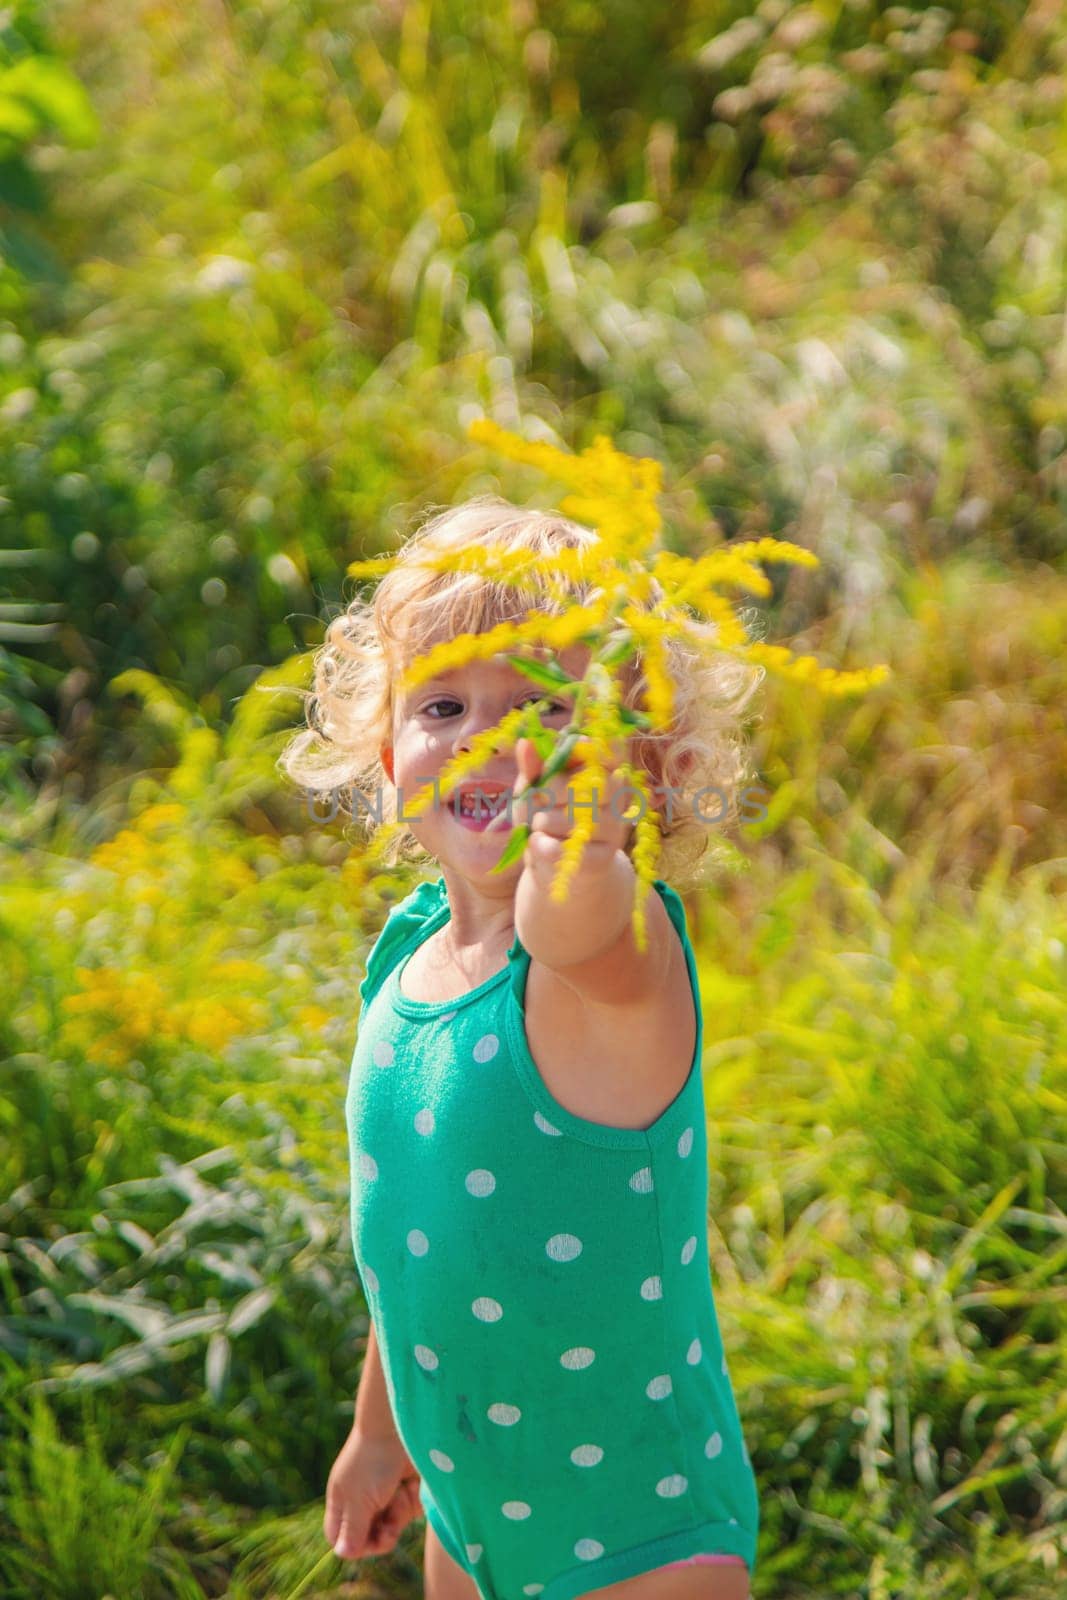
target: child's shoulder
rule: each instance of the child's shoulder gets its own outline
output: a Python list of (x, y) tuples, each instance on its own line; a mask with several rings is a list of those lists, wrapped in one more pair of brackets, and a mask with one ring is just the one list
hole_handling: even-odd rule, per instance
[(365, 1008), (410, 944), (422, 937), (434, 921), (443, 921), (447, 914), (447, 897), (443, 877), (423, 881), (391, 908), (367, 955), (364, 978), (359, 987), (360, 1001)]

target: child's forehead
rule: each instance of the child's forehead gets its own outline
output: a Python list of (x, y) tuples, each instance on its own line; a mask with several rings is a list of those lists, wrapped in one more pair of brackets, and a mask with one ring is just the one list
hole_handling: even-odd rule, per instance
[[(487, 681), (531, 683), (531, 679), (508, 661), (507, 652), (501, 652), (491, 657), (477, 658), (462, 664), (436, 670), (430, 678), (423, 680), (418, 688), (425, 688), (428, 684), (455, 683), (462, 681)], [(533, 659), (554, 659), (573, 677), (581, 677), (587, 664), (589, 652), (585, 645), (572, 645), (559, 651), (531, 649), (523, 653)], [(428, 648), (418, 653), (409, 653), (402, 663), (401, 676), (423, 655), (428, 654)]]
[(522, 685), (528, 685), (532, 690), (535, 686), (531, 679), (501, 657), (485, 658), (438, 670), (423, 680), (413, 689), (405, 690), (401, 685), (401, 693), (409, 699), (432, 688), (480, 685), (491, 685), (505, 690)]

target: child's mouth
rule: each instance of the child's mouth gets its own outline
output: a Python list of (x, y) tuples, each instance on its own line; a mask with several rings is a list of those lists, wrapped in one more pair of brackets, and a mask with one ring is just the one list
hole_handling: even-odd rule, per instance
[(484, 832), (495, 822), (499, 824), (495, 831), (500, 831), (508, 826), (507, 818), (508, 798), (506, 793), (502, 793), (498, 796), (483, 796), (466, 802), (465, 810), (458, 796), (449, 801), (449, 808), (460, 825), (471, 831)]

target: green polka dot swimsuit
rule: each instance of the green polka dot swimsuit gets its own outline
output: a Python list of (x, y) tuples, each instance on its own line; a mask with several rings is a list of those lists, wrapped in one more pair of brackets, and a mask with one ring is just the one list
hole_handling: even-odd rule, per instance
[(488, 1600), (565, 1600), (700, 1552), (736, 1554), (754, 1568), (759, 1520), (757, 1490), (728, 1373), (711, 1287), (707, 1237), (708, 1180), (699, 988), (681, 898), (662, 880), (654, 883), (683, 945), (698, 1015), (694, 1058), (686, 1084), (658, 1120), (645, 1130), (616, 1128), (572, 1115), (547, 1091), (526, 1044), (523, 1003), (529, 957), (516, 937), (500, 971), (463, 996), (436, 1003), (411, 1000), (399, 988), (406, 959), (451, 915), (443, 879), (422, 883), (390, 913), (368, 960), (346, 1106), (351, 1166), (351, 1225), (354, 1254), (377, 1336), (386, 1385), (400, 1436), (422, 1479), (420, 1503), (443, 1545)]

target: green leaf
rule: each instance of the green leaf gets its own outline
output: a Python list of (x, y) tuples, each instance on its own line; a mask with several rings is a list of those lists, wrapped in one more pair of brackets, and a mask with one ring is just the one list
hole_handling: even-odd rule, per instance
[(99, 123), (91, 101), (83, 85), (64, 63), (57, 58), (42, 56), (25, 57), (0, 76), (0, 92), (5, 97), (17, 98), (32, 106), (40, 118), (53, 126), (68, 143), (86, 148), (95, 143), (99, 135)]
[(650, 726), (650, 719), (648, 715), (624, 706), (619, 706), (617, 710), (620, 718), (626, 725), (646, 728)]
[[(31, 236), (27, 231), (8, 218), (0, 229), (0, 258), (5, 258), (29, 283), (60, 284), (66, 280), (66, 270), (63, 264), (44, 242)], [(10, 186), (4, 181), (9, 171), (0, 161), (0, 203), (20, 204), (11, 198)]]
[(543, 726), (534, 704), (527, 708), (522, 734), (533, 742), (538, 755), (543, 760), (547, 760), (555, 745), (555, 735)]
[(40, 125), (38, 116), (25, 104), (4, 94), (0, 88), (0, 133), (5, 135), (21, 144), (28, 143), (36, 134)]
[(626, 631), (622, 636), (612, 636), (617, 641), (611, 645), (607, 651), (598, 658), (601, 664), (607, 667), (617, 665), (634, 655), (636, 648), (636, 642), (630, 632)]
[[(42, 215), (47, 205), (47, 191), (38, 174), (29, 167), (8, 139), (0, 139), (0, 199), (5, 205), (33, 215)], [(4, 228), (11, 227), (9, 221)]]
[(570, 677), (554, 660), (536, 661), (510, 654), (507, 659), (512, 666), (541, 686), (551, 689), (575, 689), (579, 686), (578, 682)]
[(563, 769), (576, 747), (579, 737), (578, 730), (567, 729), (564, 733), (554, 752), (550, 757), (541, 775), (537, 782), (542, 783), (554, 776)]
[(491, 869), (491, 873), (498, 873), (504, 870), (522, 855), (525, 846), (530, 833), (529, 825), (523, 824), (517, 826), (512, 832), (507, 845), (497, 864)]

